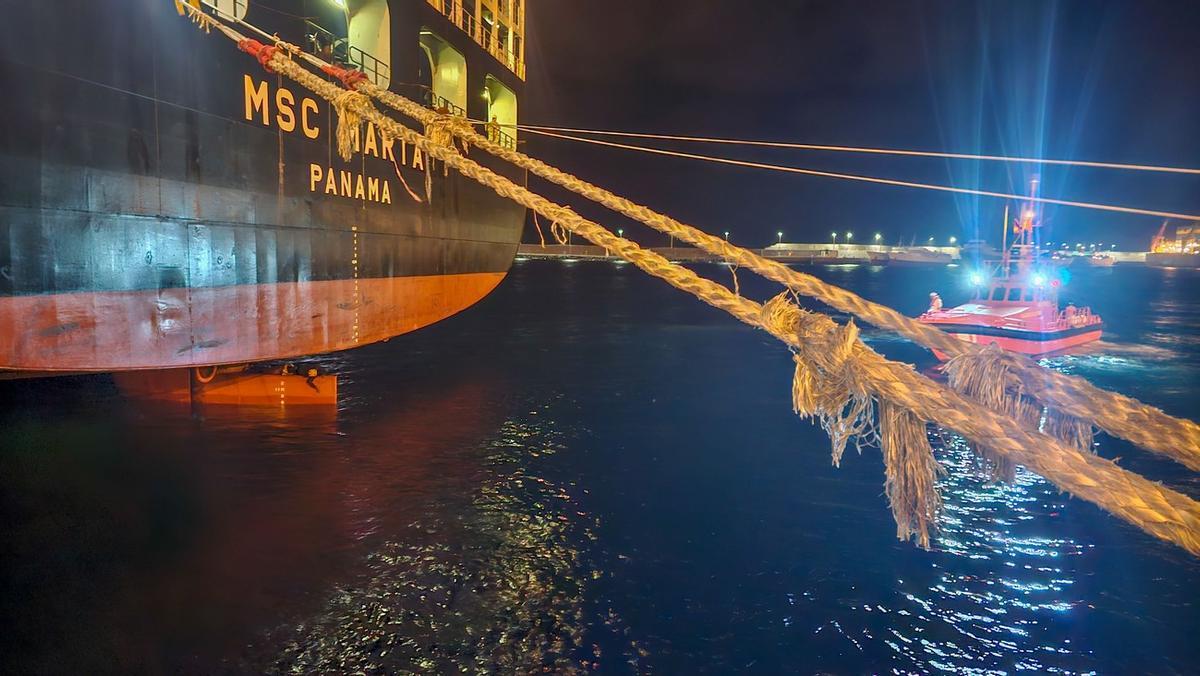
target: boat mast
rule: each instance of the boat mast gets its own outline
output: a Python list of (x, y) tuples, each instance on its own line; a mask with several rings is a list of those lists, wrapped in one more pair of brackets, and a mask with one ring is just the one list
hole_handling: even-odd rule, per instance
[(1009, 205), (1006, 201), (1004, 209), (1004, 214), (1002, 222), (1002, 264), (1004, 268), (1007, 272), (1009, 261), (1009, 251), (1007, 245), (1007, 232), (1009, 220)]

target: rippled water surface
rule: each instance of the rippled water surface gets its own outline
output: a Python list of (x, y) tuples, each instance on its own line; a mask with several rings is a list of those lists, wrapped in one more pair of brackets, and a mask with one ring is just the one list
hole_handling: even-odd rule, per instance
[[(947, 507), (932, 552), (895, 541), (878, 451), (847, 455), (839, 470), (830, 466), (828, 439), (790, 413), (791, 358), (772, 340), (630, 269), (607, 263), (518, 262), (502, 287), (474, 309), (424, 331), (322, 360), (342, 375), (337, 410), (178, 410), (129, 401), (104, 376), (0, 385), (0, 656), (6, 671), (23, 673), (502, 672), (925, 672), (1188, 673), (1200, 668), (1200, 562), (1021, 471), (1012, 484), (988, 484), (965, 444), (948, 434), (937, 443)], [(1077, 270), (1065, 295), (1102, 313), (1111, 327), (1102, 344), (1046, 364), (1125, 392), (1179, 415), (1200, 418), (1200, 273), (1119, 266), (1108, 270)], [(959, 300), (961, 270), (829, 266), (812, 272), (915, 315), (932, 289)], [(1185, 470), (1101, 435), (1099, 453), (1199, 498), (1200, 486)], [(868, 328), (866, 338), (879, 350), (928, 370), (934, 362), (923, 350)], [(775, 290), (742, 274), (742, 292), (763, 299)], [(725, 281), (727, 269), (708, 265), (699, 271)]]

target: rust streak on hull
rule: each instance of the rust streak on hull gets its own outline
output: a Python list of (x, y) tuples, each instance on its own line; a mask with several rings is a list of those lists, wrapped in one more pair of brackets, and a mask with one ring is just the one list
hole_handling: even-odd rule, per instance
[(454, 274), (133, 291), (96, 292), (0, 297), (0, 370), (94, 372), (172, 368), (281, 359), (347, 349), (403, 334), (430, 325), (469, 307), (493, 290), (506, 275), (502, 271)]

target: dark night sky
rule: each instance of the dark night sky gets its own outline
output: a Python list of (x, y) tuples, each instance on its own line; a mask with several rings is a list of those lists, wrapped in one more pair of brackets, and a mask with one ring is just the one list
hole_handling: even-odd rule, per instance
[[(1191, 0), (939, 1), (529, 0), (528, 91), (519, 116), (524, 123), (807, 142), (1025, 155), (1200, 167), (1200, 3)], [(733, 231), (735, 240), (748, 245), (766, 244), (781, 229), (791, 241), (828, 241), (831, 230), (854, 231), (857, 242), (881, 231), (887, 240), (983, 236), (998, 240), (1002, 201), (726, 167), (526, 136), (530, 153), (711, 232)], [(1045, 195), (1200, 214), (1200, 179), (1089, 170), (874, 157), (705, 145), (686, 149), (801, 166), (1020, 193), (1031, 174), (1041, 173)], [(1123, 248), (1145, 248), (1161, 219), (1048, 207), (1046, 240), (1117, 242)], [(624, 219), (569, 199), (540, 180), (530, 185), (613, 227), (622, 226), (644, 243), (661, 244), (661, 236), (631, 227)]]

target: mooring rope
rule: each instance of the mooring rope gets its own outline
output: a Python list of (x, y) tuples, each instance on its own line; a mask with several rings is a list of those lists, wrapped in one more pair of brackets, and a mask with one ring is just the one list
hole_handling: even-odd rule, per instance
[(538, 131), (644, 139), (786, 149), (915, 157), (1046, 165), (1054, 165), (1132, 171), (1200, 175), (1200, 168), (1044, 158), (883, 148), (774, 141), (635, 132), (587, 129), (525, 124), (501, 124), (501, 126), (532, 132)]
[(670, 150), (652, 147), (529, 129), (527, 133), (584, 143), (658, 155), (756, 169), (899, 187), (1039, 203), (1103, 211), (1185, 220), (1200, 220), (1200, 215), (1107, 204), (1036, 196), (1032, 196), (939, 184), (927, 183), (805, 168), (800, 167)]
[[(942, 331), (809, 274), (803, 273), (615, 194), (522, 153), (493, 142), (484, 136), (458, 127), (461, 139), (555, 184), (740, 267), (746, 267), (802, 295), (810, 297), (875, 326), (892, 331), (923, 346), (966, 359), (981, 354), (982, 347), (958, 339)], [(1200, 426), (1189, 420), (1177, 418), (1128, 396), (1100, 388), (1084, 379), (1043, 368), (1029, 357), (1013, 353), (974, 358), (998, 360), (1019, 376), (1022, 392), (1065, 414), (1086, 422), (1141, 447), (1174, 460), (1195, 471), (1200, 471)], [(438, 114), (416, 102), (380, 88), (365, 80), (354, 85), (361, 91), (424, 124), (437, 119)], [(325, 63), (308, 54), (304, 58), (317, 64)]]
[[(610, 232), (562, 205), (558, 205), (379, 112), (367, 101), (352, 98), (344, 104), (393, 138), (412, 144), (456, 171), (627, 260), (648, 273), (753, 326), (764, 329), (790, 347), (797, 358), (797, 374), (808, 373), (808, 392), (793, 398), (798, 414), (819, 416), (824, 426), (862, 436), (871, 428), (874, 403), (892, 419), (880, 421), (888, 471), (886, 489), (896, 517), (899, 537), (914, 537), (926, 547), (936, 501), (925, 488), (932, 484), (927, 439), (921, 449), (914, 429), (930, 419), (1038, 473), (1068, 492), (1090, 501), (1150, 533), (1200, 556), (1200, 502), (1120, 468), (1113, 462), (1079, 450), (1045, 434), (1033, 430), (915, 372), (909, 365), (888, 361), (861, 342), (852, 323), (840, 328), (829, 318), (799, 309), (782, 294), (763, 306)], [(258, 57), (264, 66), (297, 82), (328, 101), (336, 100), (343, 90), (276, 52), (263, 53), (269, 48), (225, 26), (221, 32), (238, 42), (238, 47)], [(835, 457), (839, 457), (848, 437), (843, 433), (833, 437)]]

